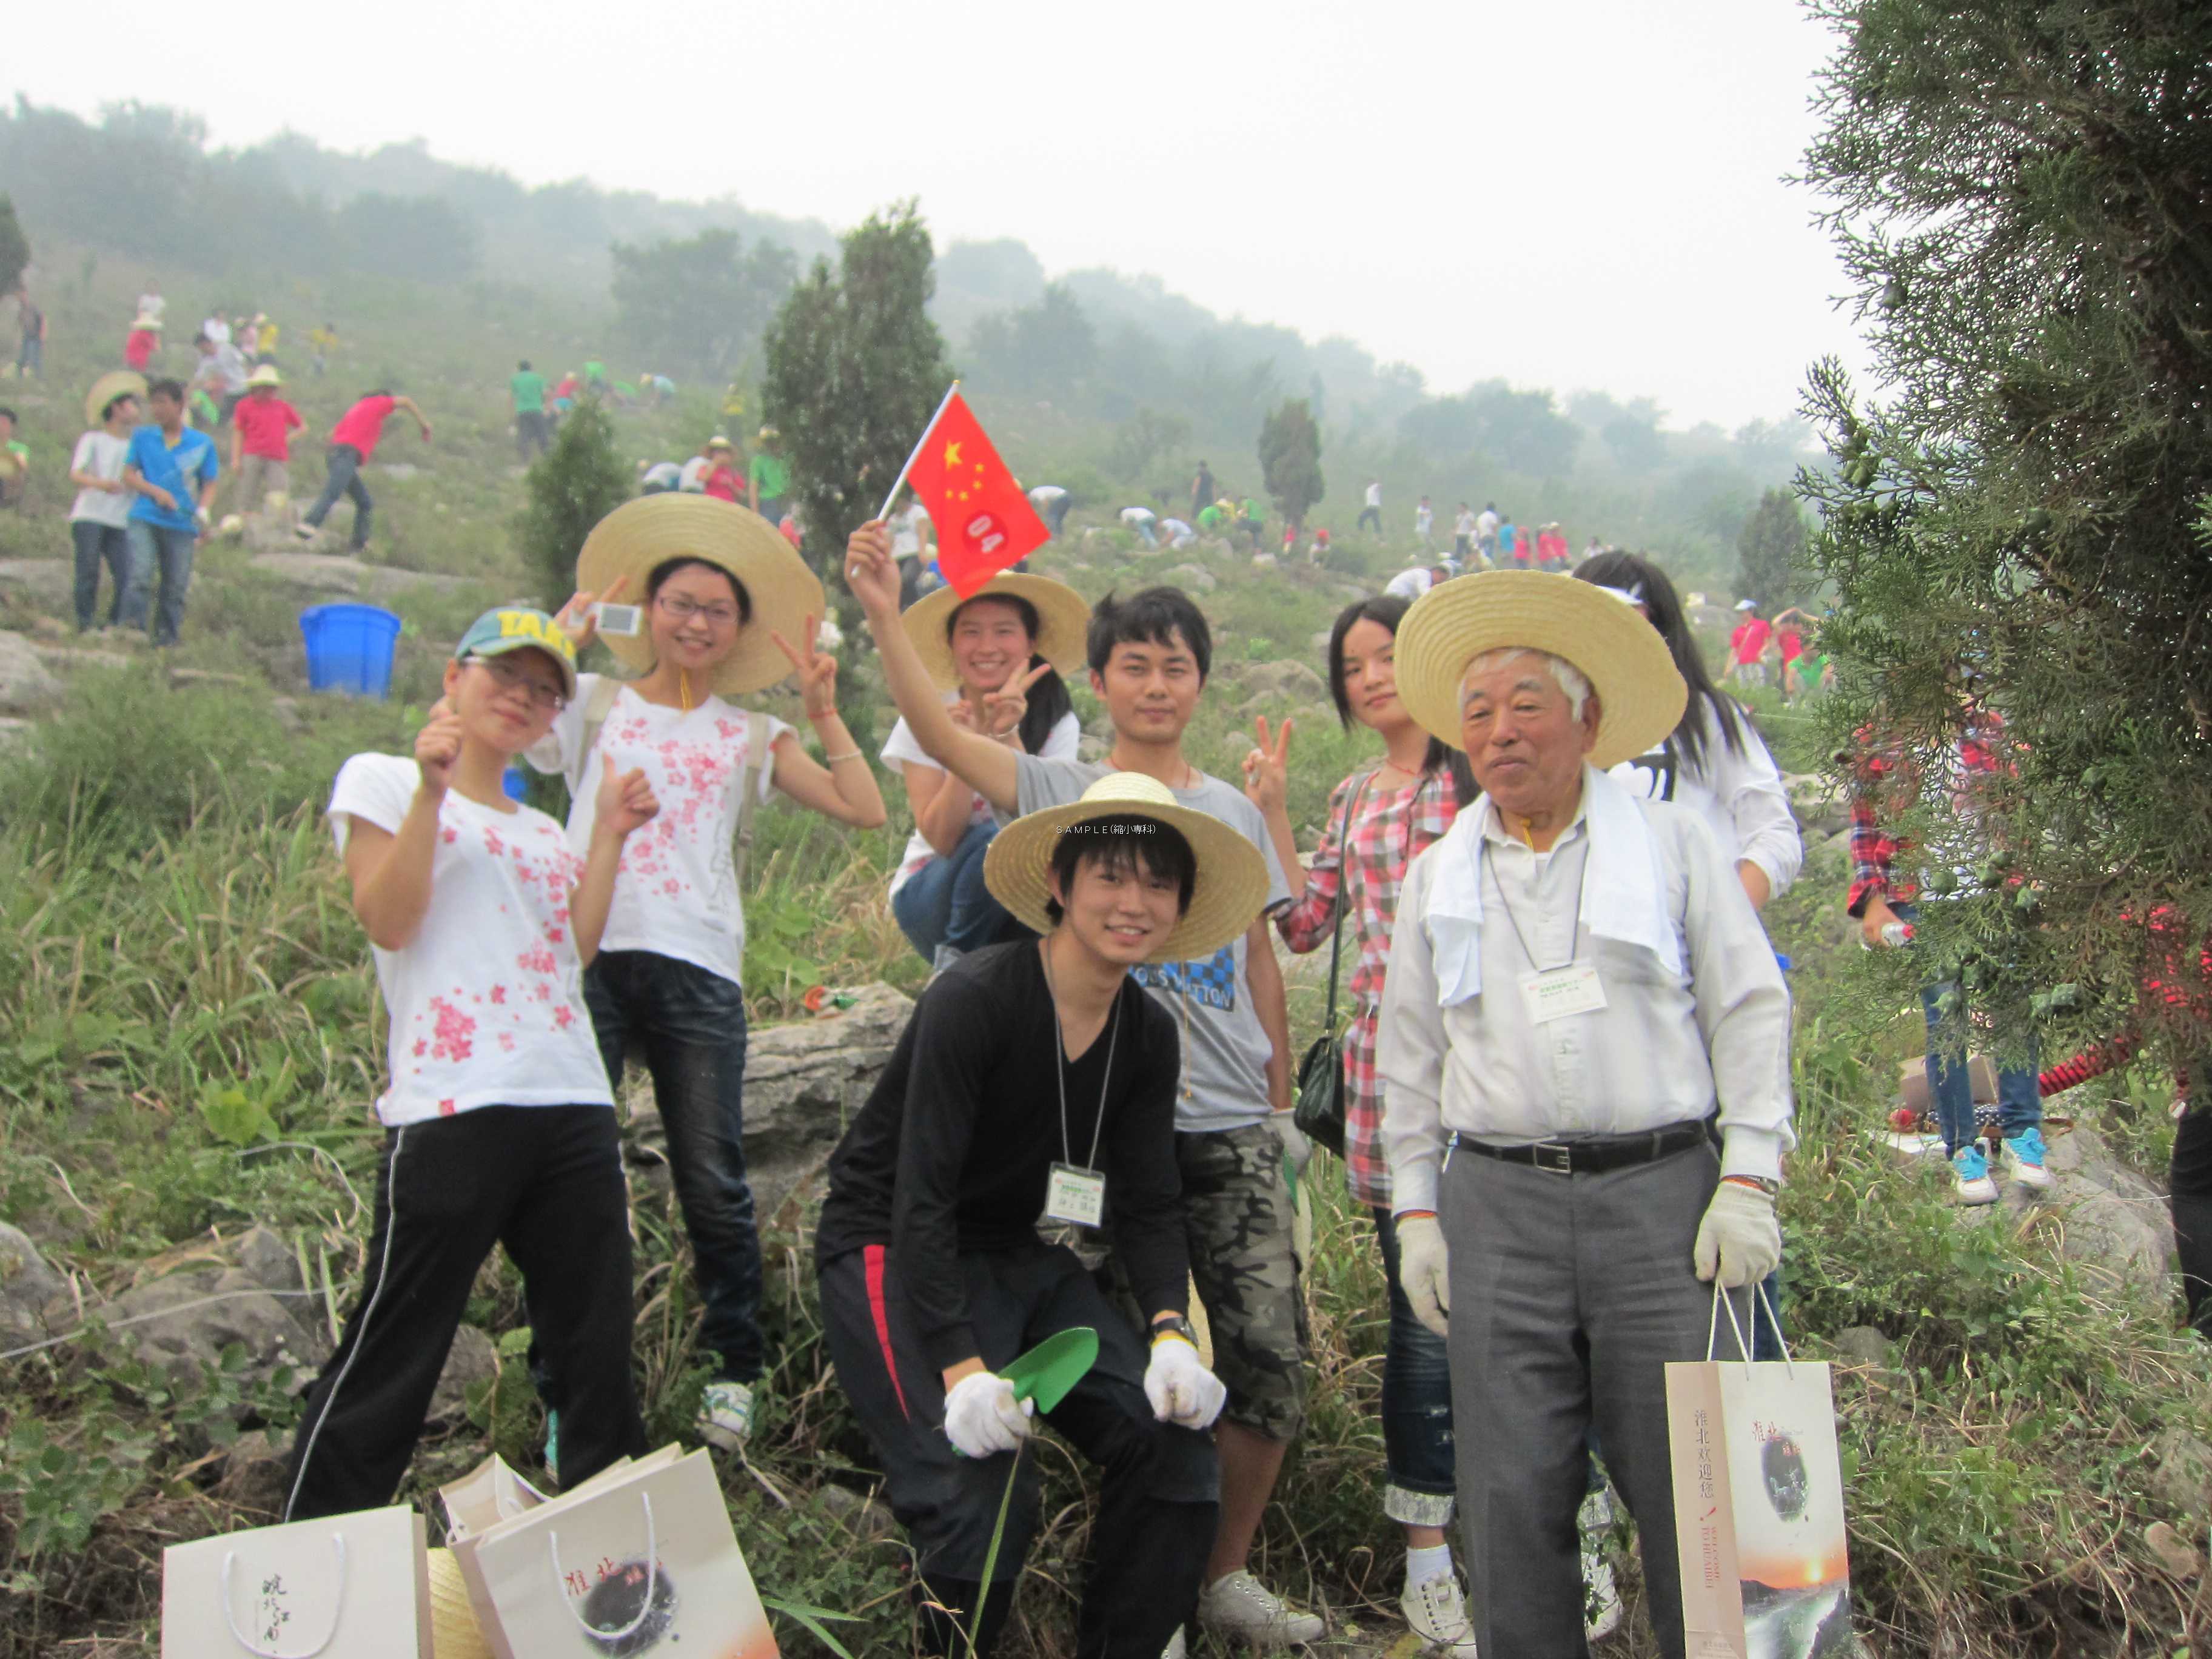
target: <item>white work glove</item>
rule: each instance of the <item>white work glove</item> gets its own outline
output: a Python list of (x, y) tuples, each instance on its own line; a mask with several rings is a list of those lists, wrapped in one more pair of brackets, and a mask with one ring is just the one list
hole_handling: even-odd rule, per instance
[(1013, 1450), (1030, 1432), (1034, 1401), (1015, 1399), (1012, 1382), (987, 1371), (963, 1376), (946, 1395), (945, 1431), (956, 1450), (964, 1456), (979, 1459)]
[(1271, 1119), (1279, 1138), (1290, 1176), (1293, 1182), (1303, 1178), (1313, 1156), (1313, 1147), (1310, 1139), (1296, 1123), (1291, 1112), (1276, 1112)]
[(1449, 1297), (1448, 1252), (1438, 1220), (1434, 1216), (1410, 1215), (1396, 1220), (1401, 1285), (1420, 1323), (1440, 1337), (1447, 1335)]
[(1762, 1190), (1724, 1179), (1718, 1186), (1697, 1231), (1693, 1251), (1696, 1275), (1702, 1281), (1717, 1279), (1723, 1288), (1734, 1289), (1762, 1281), (1779, 1262), (1782, 1243), (1772, 1198)]
[(1202, 1364), (1194, 1345), (1176, 1334), (1156, 1338), (1142, 1386), (1158, 1419), (1194, 1430), (1205, 1430), (1212, 1425), (1225, 1403), (1225, 1385)]

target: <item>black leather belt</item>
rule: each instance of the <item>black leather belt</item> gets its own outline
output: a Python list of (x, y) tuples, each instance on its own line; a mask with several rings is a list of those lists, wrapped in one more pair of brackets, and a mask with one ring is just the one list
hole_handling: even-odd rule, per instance
[(1689, 1121), (1634, 1134), (1553, 1139), (1529, 1144), (1495, 1146), (1455, 1132), (1450, 1139), (1450, 1149), (1531, 1167), (1556, 1175), (1592, 1174), (1656, 1161), (1702, 1144), (1713, 1144), (1710, 1121)]

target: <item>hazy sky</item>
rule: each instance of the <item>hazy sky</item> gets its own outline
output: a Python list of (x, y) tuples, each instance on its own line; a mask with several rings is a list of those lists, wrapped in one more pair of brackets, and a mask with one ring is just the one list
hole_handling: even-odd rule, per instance
[[(1111, 6), (815, 0), (774, 7), (663, 0), (649, 8), (560, 0), (375, 0), (337, 9), (235, 0), (145, 32), (143, 6), (29, 7), (10, 21), (0, 90), (89, 114), (112, 99), (173, 103), (204, 116), (217, 143), (245, 146), (288, 127), (345, 150), (421, 136), (441, 158), (498, 166), (533, 184), (576, 176), (684, 198), (732, 193), (752, 209), (848, 224), (879, 204), (916, 194), (939, 240), (1018, 236), (1054, 272), (1097, 264), (1150, 274), (1218, 313), (1352, 338), (1420, 368), (1437, 392), (1484, 379), (1656, 396), (1677, 425), (1787, 413), (1810, 360), (1829, 350), (1861, 362), (1847, 321), (1830, 303), (1844, 286), (1805, 189), (1785, 184), (1814, 128), (1807, 102), (1830, 40), (1791, 0), (1446, 0), (1428, 5), (1123, 0)], [(90, 49), (110, 28), (139, 43), (116, 52)]]

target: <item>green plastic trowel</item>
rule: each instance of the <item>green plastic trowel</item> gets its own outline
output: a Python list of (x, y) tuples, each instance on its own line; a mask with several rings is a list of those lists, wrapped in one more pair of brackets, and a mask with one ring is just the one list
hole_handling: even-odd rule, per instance
[(1016, 1400), (1033, 1400), (1039, 1412), (1050, 1412), (1057, 1407), (1097, 1363), (1099, 1344), (1096, 1329), (1085, 1327), (1060, 1331), (998, 1369), (998, 1375), (1012, 1382)]

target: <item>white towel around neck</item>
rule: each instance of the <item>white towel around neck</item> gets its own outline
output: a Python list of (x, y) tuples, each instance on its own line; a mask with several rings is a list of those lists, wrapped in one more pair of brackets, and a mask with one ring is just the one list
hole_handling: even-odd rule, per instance
[[(1650, 951), (1669, 972), (1680, 973), (1683, 961), (1678, 934), (1666, 907), (1667, 878), (1656, 836), (1633, 796), (1615, 780), (1584, 765), (1582, 814), (1589, 842), (1578, 920), (1591, 933)], [(1451, 1006), (1481, 993), (1482, 866), (1487, 842), (1481, 829), (1492, 805), (1486, 794), (1454, 826), (1465, 829), (1464, 845), (1439, 847), (1439, 867), (1423, 921), (1431, 939), (1439, 1006)]]

